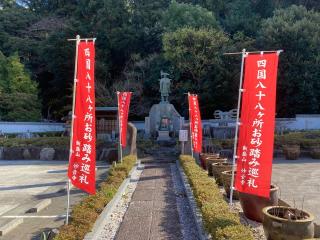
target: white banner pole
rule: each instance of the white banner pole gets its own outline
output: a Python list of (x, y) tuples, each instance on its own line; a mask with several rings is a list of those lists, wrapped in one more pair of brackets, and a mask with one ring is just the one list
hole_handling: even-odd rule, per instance
[(236, 151), (237, 150), (238, 134), (240, 122), (239, 123), (240, 110), (241, 100), (243, 89), (242, 90), (243, 81), (244, 61), (246, 53), (246, 51), (244, 48), (242, 51), (242, 57), (241, 68), (240, 79), (239, 88), (238, 99), (237, 112), (236, 125), (234, 142), (233, 157), (232, 171), (232, 175), (230, 189), (230, 199), (229, 204), (231, 208), (233, 201), (234, 182), (235, 174), (235, 170), (236, 158), (238, 158)]
[(190, 134), (191, 148), (191, 155), (193, 159), (193, 143), (192, 134), (191, 119), (191, 113), (189, 98), (190, 94), (188, 91), (188, 98), (189, 112), (189, 120)]
[(119, 149), (120, 159), (120, 163), (122, 163), (122, 157), (123, 159), (122, 153), (121, 138), (121, 129), (120, 118), (119, 103), (119, 93), (121, 93), (117, 91), (117, 96), (118, 112), (118, 120), (119, 136)]
[[(72, 113), (71, 127), (70, 130), (70, 137), (69, 156), (69, 163), (70, 165), (70, 160), (73, 153), (72, 145), (73, 139), (73, 132), (75, 113), (75, 96), (76, 98), (77, 75), (78, 65), (77, 67), (78, 59), (78, 46), (80, 42), (80, 37), (78, 34), (76, 37), (76, 45), (75, 64), (74, 78), (73, 93)], [(67, 204), (66, 221), (66, 225), (68, 225), (69, 221), (70, 200), (70, 188), (71, 182), (70, 184), (70, 180), (68, 177), (67, 186)]]

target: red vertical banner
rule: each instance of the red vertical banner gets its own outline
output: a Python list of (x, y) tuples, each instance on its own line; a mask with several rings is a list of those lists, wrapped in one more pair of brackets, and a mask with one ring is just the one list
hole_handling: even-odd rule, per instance
[(119, 134), (121, 137), (121, 145), (122, 147), (126, 147), (127, 133), (128, 113), (129, 114), (130, 101), (132, 93), (130, 92), (117, 92), (118, 104), (118, 109), (119, 125), (119, 129), (120, 133)]
[(95, 99), (94, 74), (94, 68), (95, 50), (93, 41), (81, 41), (78, 45), (78, 55), (76, 79), (76, 89), (75, 106), (73, 120), (73, 127), (71, 148), (69, 160), (68, 176), (72, 184), (78, 188), (91, 194), (95, 194), (95, 172), (96, 150)]
[(190, 125), (193, 151), (199, 153), (201, 153), (202, 149), (202, 127), (200, 110), (198, 100), (198, 96), (195, 94), (188, 94), (189, 110)]
[(274, 138), (275, 116), (276, 86), (278, 62), (278, 53), (248, 54), (245, 56), (243, 93), (242, 96), (241, 117), (239, 131), (239, 141), (237, 147), (237, 170), (235, 187), (238, 191), (269, 198), (272, 170), (273, 150)]

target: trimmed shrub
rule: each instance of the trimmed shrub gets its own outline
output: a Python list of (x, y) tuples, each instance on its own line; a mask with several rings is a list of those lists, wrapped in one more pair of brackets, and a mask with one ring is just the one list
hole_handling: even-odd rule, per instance
[(86, 234), (91, 230), (96, 220), (105, 207), (112, 199), (116, 193), (123, 181), (127, 178), (130, 171), (136, 163), (136, 156), (131, 155), (123, 158), (123, 162), (111, 167), (107, 178), (104, 182), (100, 184), (100, 188), (95, 195), (90, 195), (86, 197), (78, 204), (74, 206), (71, 214), (70, 221), (69, 225), (61, 226), (59, 234), (55, 238), (55, 240), (79, 240), (83, 239)]
[(200, 166), (196, 164), (195, 159), (187, 155), (180, 155), (180, 161), (185, 173), (187, 176), (197, 203), (201, 211), (204, 225), (207, 231), (212, 235), (213, 239), (220, 240), (254, 240), (253, 235), (249, 227), (241, 225), (238, 214), (230, 212), (229, 206), (228, 206), (219, 190), (218, 186), (210, 179), (208, 177), (206, 173)]

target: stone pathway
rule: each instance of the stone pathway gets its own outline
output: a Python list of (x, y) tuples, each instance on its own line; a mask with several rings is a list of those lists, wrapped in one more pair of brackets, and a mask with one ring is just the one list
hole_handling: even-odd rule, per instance
[(177, 157), (169, 153), (169, 149), (160, 149), (150, 157), (144, 161), (145, 166), (133, 195), (129, 206), (115, 238), (115, 239), (120, 240), (169, 239), (197, 239), (195, 223), (193, 221), (190, 209), (178, 207), (176, 202), (186, 204), (176, 199), (181, 198), (186, 198), (184, 190), (178, 189), (179, 181), (175, 175), (176, 167), (174, 163)]

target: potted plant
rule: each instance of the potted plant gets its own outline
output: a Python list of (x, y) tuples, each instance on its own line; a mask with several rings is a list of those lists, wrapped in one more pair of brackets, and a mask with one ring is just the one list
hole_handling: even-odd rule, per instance
[(295, 160), (299, 158), (300, 154), (300, 144), (302, 140), (302, 137), (296, 133), (290, 133), (281, 137), (282, 146), (282, 150), (286, 160)]
[(218, 158), (209, 157), (207, 158), (206, 159), (208, 174), (209, 176), (213, 176), (212, 164), (217, 163), (223, 163), (227, 161), (227, 158), (222, 158), (218, 157)]
[(207, 160), (205, 159), (210, 158), (219, 158), (219, 154), (211, 153), (202, 153), (200, 154), (200, 158), (201, 166), (205, 169), (207, 169)]
[[(228, 170), (230, 171), (223, 171), (221, 174), (221, 176), (223, 184), (227, 197), (228, 198), (230, 198), (230, 189), (232, 177), (232, 170)], [(234, 190), (233, 193), (233, 199), (239, 200), (239, 195), (238, 191)], [(235, 171), (235, 177), (236, 179), (236, 175), (237, 171)]]
[(302, 147), (306, 149), (309, 153), (312, 158), (315, 159), (320, 159), (320, 143), (318, 139), (304, 139), (302, 143)]
[(305, 211), (290, 207), (280, 206), (270, 206), (266, 207), (262, 210), (263, 214), (263, 226), (266, 238), (272, 240), (284, 240), (282, 239), (291, 240), (297, 240), (313, 238), (314, 236), (314, 225), (313, 223), (314, 217), (312, 214)]
[(285, 156), (286, 159), (289, 160), (297, 160), (299, 158), (301, 150), (300, 152), (300, 145), (296, 144), (289, 144), (287, 145), (283, 145), (283, 152)]
[(219, 163), (213, 163), (211, 167), (212, 167), (212, 172), (215, 179), (216, 179), (216, 183), (220, 186), (222, 186), (223, 185), (221, 173), (224, 171), (232, 170), (233, 163), (221, 162), (217, 162)]
[(266, 198), (254, 195), (241, 192), (239, 192), (239, 198), (241, 206), (246, 217), (250, 219), (258, 222), (262, 222), (263, 216), (262, 209), (265, 207), (278, 205), (278, 195), (279, 189), (276, 185), (271, 185), (270, 188), (270, 197)]

